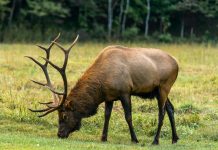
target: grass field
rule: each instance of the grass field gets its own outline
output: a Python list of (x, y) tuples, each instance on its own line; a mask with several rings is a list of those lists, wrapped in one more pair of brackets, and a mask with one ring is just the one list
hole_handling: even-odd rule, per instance
[[(157, 128), (157, 119), (158, 113), (156, 100), (151, 101), (133, 97), (133, 124), (140, 143), (136, 144), (131, 144), (128, 128), (123, 115), (123, 110), (119, 102), (115, 102), (115, 104), (110, 122), (108, 142), (102, 144), (100, 141), (101, 132), (103, 127), (104, 115), (103, 113), (104, 105), (100, 105), (98, 112), (95, 116), (83, 120), (81, 130), (72, 134), (67, 140), (61, 140), (56, 137), (57, 129), (57, 114), (56, 112), (43, 118), (38, 118), (35, 114), (30, 112), (27, 108), (39, 108), (38, 101), (49, 101), (51, 95), (49, 91), (29, 81), (35, 79), (40, 81), (44, 81), (44, 75), (38, 67), (23, 56), (27, 55), (31, 55), (37, 58), (45, 54), (32, 44), (27, 45), (23, 44), (0, 44), (0, 149), (99, 149), (180, 149), (218, 149), (218, 47), (202, 44), (170, 44), (122, 43), (122, 45), (133, 47), (154, 47), (166, 51), (175, 57), (178, 61), (180, 68), (178, 79), (173, 87), (169, 96), (175, 108), (176, 114), (175, 114), (178, 133), (180, 139), (177, 144), (171, 146), (171, 128), (166, 115), (164, 123), (161, 133), (160, 146), (150, 146)], [(95, 58), (101, 49), (108, 45), (103, 43), (78, 43), (74, 48), (70, 56), (67, 73), (68, 75), (69, 86), (72, 87), (78, 79)], [(52, 52), (52, 60), (58, 64), (62, 63), (63, 57), (62, 53), (55, 47)], [(60, 78), (54, 70), (50, 69), (52, 80), (59, 90), (62, 88), (62, 83)]]

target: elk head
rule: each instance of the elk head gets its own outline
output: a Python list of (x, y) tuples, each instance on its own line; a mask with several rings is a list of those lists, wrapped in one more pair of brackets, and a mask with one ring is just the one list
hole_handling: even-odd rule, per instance
[[(63, 138), (67, 138), (71, 132), (80, 129), (81, 119), (70, 107), (66, 107), (64, 104), (67, 98), (68, 88), (68, 86), (66, 74), (66, 70), (68, 59), (69, 54), (72, 48), (75, 44), (77, 41), (79, 36), (77, 35), (76, 39), (74, 41), (70, 46), (68, 49), (64, 49), (61, 45), (56, 42), (60, 36), (60, 33), (51, 43), (48, 48), (43, 47), (39, 45), (37, 45), (38, 47), (46, 52), (46, 58), (42, 57), (41, 58), (45, 60), (45, 63), (43, 64), (38, 61), (34, 58), (29, 56), (25, 56), (30, 59), (37, 64), (41, 68), (44, 73), (47, 83), (42, 83), (37, 81), (31, 80), (35, 83), (45, 87), (49, 89), (53, 94), (53, 101), (51, 102), (38, 102), (41, 104), (46, 106), (46, 108), (38, 110), (29, 109), (30, 111), (35, 112), (39, 112), (43, 113), (37, 117), (43, 117), (54, 111), (58, 111), (59, 122), (58, 137)], [(50, 77), (48, 73), (48, 69), (47, 68), (49, 64), (51, 66), (59, 72), (62, 78), (64, 86), (64, 90), (63, 92), (59, 92), (54, 89), (54, 87), (51, 82)], [(65, 57), (64, 62), (62, 67), (59, 67), (49, 60), (50, 56), (50, 52), (53, 45), (55, 45), (60, 48), (63, 52)]]

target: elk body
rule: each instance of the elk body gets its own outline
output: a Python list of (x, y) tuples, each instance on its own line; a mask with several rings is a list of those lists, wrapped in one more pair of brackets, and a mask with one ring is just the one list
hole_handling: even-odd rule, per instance
[[(59, 36), (50, 45), (48, 49), (41, 46), (38, 46), (46, 52), (45, 64), (41, 64), (33, 58), (28, 56), (31, 59), (41, 67), (45, 74), (47, 80), (47, 84), (40, 83), (35, 81), (34, 82), (47, 87), (54, 93), (54, 102), (42, 103), (48, 107), (42, 110), (30, 110), (34, 112), (44, 112), (40, 117), (44, 116), (58, 109), (59, 124), (58, 137), (63, 138), (67, 138), (71, 132), (80, 129), (82, 118), (89, 117), (95, 114), (99, 105), (104, 102), (105, 104), (105, 120), (101, 141), (107, 141), (108, 126), (114, 101), (120, 100), (124, 110), (125, 118), (129, 127), (132, 142), (138, 142), (132, 123), (131, 104), (131, 96), (133, 95), (145, 98), (156, 98), (158, 103), (159, 112), (158, 127), (157, 132), (154, 139), (153, 144), (158, 144), (160, 132), (163, 122), (166, 109), (171, 124), (172, 132), (172, 143), (176, 143), (179, 138), (178, 137), (176, 131), (174, 117), (174, 109), (168, 97), (169, 92), (177, 77), (178, 73), (178, 66), (176, 60), (164, 52), (157, 49), (135, 48), (130, 48), (119, 46), (110, 46), (103, 49), (94, 62), (85, 72), (68, 94), (67, 91), (67, 81), (65, 72), (68, 56), (70, 50), (76, 42), (77, 38), (67, 51), (59, 44), (55, 42)], [(52, 85), (48, 73), (47, 66), (49, 64), (59, 71), (62, 76), (64, 84), (64, 92), (62, 93), (55, 91)], [(55, 44), (65, 53), (65, 59), (63, 67), (60, 68), (49, 61), (49, 56), (51, 48)]]

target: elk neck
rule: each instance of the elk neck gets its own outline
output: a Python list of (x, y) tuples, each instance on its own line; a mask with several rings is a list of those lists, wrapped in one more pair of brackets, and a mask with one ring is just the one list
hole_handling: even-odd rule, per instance
[(101, 74), (93, 72), (94, 71), (88, 71), (78, 80), (76, 84), (72, 89), (69, 94), (67, 98), (67, 103), (70, 103), (72, 109), (82, 117), (80, 118), (88, 117), (93, 115), (96, 114), (98, 106), (98, 105), (104, 101), (104, 91), (101, 80), (102, 79)]

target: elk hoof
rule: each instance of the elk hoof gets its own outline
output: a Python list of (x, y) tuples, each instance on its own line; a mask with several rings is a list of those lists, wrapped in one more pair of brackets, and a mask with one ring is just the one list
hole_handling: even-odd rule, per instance
[(136, 139), (135, 139), (130, 140), (134, 143), (138, 143), (140, 142)]
[(179, 137), (177, 136), (172, 139), (172, 144), (178, 143), (177, 142), (179, 139)]
[(159, 141), (158, 140), (154, 140), (152, 143), (152, 145), (159, 145)]
[(102, 143), (103, 142), (107, 142), (107, 137), (103, 136), (101, 138)]

